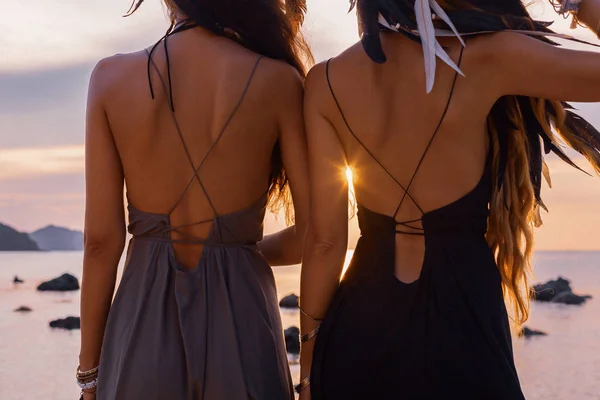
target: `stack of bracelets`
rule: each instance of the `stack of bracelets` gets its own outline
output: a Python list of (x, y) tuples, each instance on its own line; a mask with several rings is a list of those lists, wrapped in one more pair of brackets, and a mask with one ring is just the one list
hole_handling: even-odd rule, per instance
[[(317, 326), (314, 330), (304, 335), (300, 335), (300, 343), (302, 344), (307, 342), (315, 338), (319, 331), (320, 326)], [(307, 388), (310, 384), (310, 374), (301, 380), (299, 384), (295, 386), (295, 390), (297, 394), (301, 394), (301, 392)], [(322, 322), (322, 319), (318, 319), (313, 317), (304, 311), (300, 305), (299, 307), (300, 312), (309, 318), (317, 322)]]
[(83, 371), (78, 367), (76, 374), (77, 383), (81, 390), (80, 396), (80, 400), (83, 399), (84, 393), (88, 393), (95, 394), (98, 382), (98, 377), (99, 367), (92, 368), (92, 369), (87, 371)]

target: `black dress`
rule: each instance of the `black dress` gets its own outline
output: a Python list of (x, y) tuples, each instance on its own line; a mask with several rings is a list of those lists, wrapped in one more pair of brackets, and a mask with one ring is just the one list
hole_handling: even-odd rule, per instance
[[(422, 215), (420, 227), (416, 227), (415, 221), (398, 222), (395, 218), (372, 211), (358, 204), (358, 215), (361, 234), (351, 263), (329, 309), (316, 340), (311, 375), (311, 392), (313, 400), (330, 399), (415, 399), (508, 400), (524, 399), (514, 364), (510, 328), (501, 285), (501, 277), (492, 252), (485, 239), (492, 187), (492, 169), (489, 155), (485, 170), (479, 182), (471, 192), (451, 204)], [(395, 277), (395, 237), (397, 233), (423, 235), (426, 247), (422, 271), (418, 280), (407, 285)], [(409, 183), (403, 197), (411, 199)], [(444, 115), (452, 98), (453, 86)], [(386, 173), (391, 174), (378, 162)]]

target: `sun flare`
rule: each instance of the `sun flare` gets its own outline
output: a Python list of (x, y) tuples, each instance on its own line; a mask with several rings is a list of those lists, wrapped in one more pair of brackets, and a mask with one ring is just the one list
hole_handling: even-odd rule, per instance
[(353, 179), (353, 173), (350, 167), (346, 167), (345, 174), (347, 179), (350, 185), (352, 183)]

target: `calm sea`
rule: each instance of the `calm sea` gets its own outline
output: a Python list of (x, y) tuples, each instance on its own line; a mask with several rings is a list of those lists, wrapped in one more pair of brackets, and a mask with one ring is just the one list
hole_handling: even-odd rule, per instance
[[(40, 282), (66, 272), (81, 276), (82, 253), (77, 252), (26, 253), (0, 253), (0, 400), (68, 400), (77, 398), (78, 392), (73, 378), (77, 360), (80, 336), (79, 331), (71, 332), (50, 330), (48, 320), (79, 314), (79, 293), (38, 293), (35, 289)], [(593, 295), (594, 299), (582, 306), (570, 306), (547, 304), (532, 304), (532, 316), (527, 326), (548, 332), (550, 336), (515, 340), (516, 360), (525, 394), (529, 400), (600, 400), (600, 252), (541, 252), (536, 254), (534, 261), (536, 280), (541, 281), (561, 275), (571, 280), (575, 291)], [(275, 274), (280, 295), (299, 291), (299, 266), (275, 268)], [(284, 327), (298, 324), (298, 312), (282, 311)], [(13, 309), (23, 305), (31, 307), (34, 311), (26, 314), (13, 313)], [(15, 288), (11, 280), (16, 274), (27, 282)], [(292, 371), (296, 380), (299, 372), (297, 365), (292, 365)]]

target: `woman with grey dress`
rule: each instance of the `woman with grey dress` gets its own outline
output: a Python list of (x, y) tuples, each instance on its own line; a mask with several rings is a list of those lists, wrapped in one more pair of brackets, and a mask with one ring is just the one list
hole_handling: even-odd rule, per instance
[[(97, 64), (90, 81), (86, 135), (86, 200), (84, 264), (81, 305), (81, 354), (77, 376), (84, 400), (294, 399), (271, 266), (299, 263), (308, 205), (306, 145), (302, 115), (304, 63), (313, 59), (299, 31), (305, 11), (304, 0), (164, 0), (173, 23), (164, 37), (154, 46), (140, 52), (109, 57)], [(263, 239), (263, 221), (267, 210), (276, 211), (285, 208), (289, 217), (292, 197), (296, 225)], [(124, 272), (113, 300), (118, 264), (126, 241), (124, 187), (127, 200), (129, 242)], [(133, 5), (134, 12), (143, 0)]]

